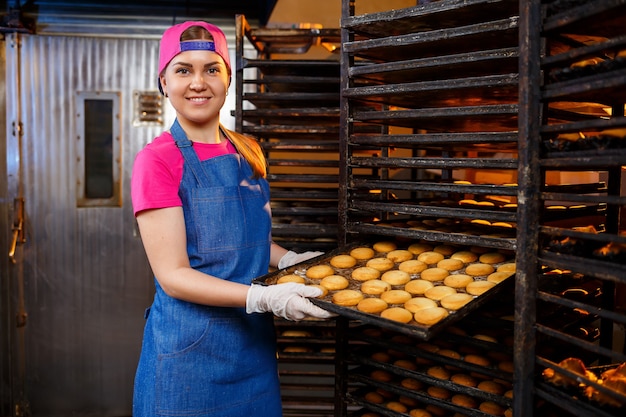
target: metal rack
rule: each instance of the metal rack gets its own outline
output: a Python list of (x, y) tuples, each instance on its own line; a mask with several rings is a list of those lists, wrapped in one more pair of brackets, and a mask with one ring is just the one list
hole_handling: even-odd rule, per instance
[[(624, 115), (625, 70), (617, 56), (624, 48), (625, 2), (621, 0), (576, 1), (444, 0), (386, 12), (354, 15), (355, 0), (342, 0), (341, 132), (339, 206), (340, 245), (374, 236), (492, 248), (516, 254), (514, 354), (515, 382), (512, 405), (515, 415), (620, 415), (618, 410), (589, 402), (582, 395), (550, 386), (541, 378), (542, 369), (558, 366), (558, 355), (579, 356), (591, 367), (626, 361), (625, 353), (614, 350), (613, 325), (624, 325), (623, 298), (618, 300), (626, 275), (621, 255), (625, 241), (620, 226), (625, 201), (621, 187), (621, 167), (625, 165), (623, 138), (610, 139), (610, 145), (593, 149), (549, 149), (558, 135), (584, 132), (589, 139), (626, 126)], [(349, 416), (346, 406), (355, 403), (382, 416), (404, 415), (357, 399), (351, 393), (371, 383), (364, 374), (360, 382), (356, 359), (340, 348), (347, 320), (340, 319), (338, 333), (338, 383), (340, 394), (335, 416)], [(599, 180), (573, 184), (550, 180), (566, 171), (599, 173)], [(598, 67), (575, 71), (574, 62), (600, 57)], [(565, 237), (587, 248), (581, 253), (569, 252), (561, 244)], [(595, 256), (592, 251), (605, 248), (609, 256)], [(600, 108), (611, 108), (611, 115), (600, 113)], [(602, 392), (602, 388), (590, 381), (588, 385)], [(604, 136), (594, 143), (606, 144)]]
[[(345, 393), (343, 409), (335, 415), (347, 415), (347, 404), (355, 404), (362, 408), (351, 415), (361, 415), (370, 411), (380, 416), (399, 417), (422, 410), (434, 415), (452, 416), (456, 414), (475, 417), (489, 417), (488, 407), (503, 412), (511, 407), (512, 371), (512, 322), (495, 314), (488, 316), (478, 313), (468, 317), (464, 326), (453, 326), (427, 342), (383, 328), (366, 324), (352, 328), (345, 337), (351, 341), (360, 341), (361, 345), (352, 348), (343, 354), (347, 360), (342, 363), (345, 380)], [(489, 306), (501, 313), (507, 308), (492, 302)], [(483, 361), (479, 364), (472, 361)]]
[[(343, 4), (342, 36), (342, 156), (343, 177), (340, 182), (340, 216), (341, 238), (348, 242), (360, 234), (375, 234), (514, 250), (515, 246), (516, 198), (518, 82), (517, 67), (518, 50), (517, 3), (513, 1), (442, 1), (403, 9), (358, 16), (354, 15), (354, 2), (346, 0)], [(450, 227), (438, 231), (423, 222), (435, 220)], [(491, 183), (478, 179), (479, 171), (493, 173)], [(366, 127), (373, 132), (377, 127), (378, 133), (360, 133)], [(374, 175), (363, 174), (364, 169), (373, 170)], [(469, 176), (473, 180), (459, 182)]]
[[(258, 139), (268, 159), (268, 180), (270, 184), (273, 223), (272, 239), (288, 249), (298, 252), (313, 250), (327, 251), (336, 247), (337, 237), (339, 118), (339, 63), (332, 51), (339, 43), (339, 29), (271, 28), (252, 28), (242, 14), (236, 18), (236, 130)], [(313, 321), (291, 322), (277, 318), (275, 322), (277, 331), (278, 363), (284, 416), (333, 416), (334, 400), (335, 327), (333, 322)], [(311, 57), (310, 52), (316, 48), (326, 51), (328, 55)]]
[[(236, 53), (237, 63), (236, 78), (237, 100), (235, 114), (237, 131), (257, 138), (265, 152), (269, 163), (268, 179), (270, 183), (273, 218), (272, 234), (275, 241), (293, 251), (318, 250), (324, 251), (336, 247), (337, 237), (339, 117), (339, 63), (332, 51), (339, 43), (339, 29), (251, 28), (243, 15), (236, 17)], [(314, 47), (326, 51), (325, 57), (309, 57)]]
[[(613, 339), (614, 327), (626, 324), (623, 290), (626, 283), (626, 239), (621, 222), (626, 202), (622, 188), (623, 167), (626, 163), (626, 120), (623, 113), (626, 100), (626, 68), (623, 52), (626, 48), (626, 1), (601, 0), (590, 2), (556, 0), (522, 2), (521, 38), (529, 41), (520, 45), (520, 55), (526, 57), (521, 64), (520, 108), (520, 162), (533, 174), (520, 178), (520, 189), (528, 203), (520, 207), (520, 220), (528, 225), (528, 234), (519, 235), (518, 245), (522, 250), (516, 284), (518, 317), (516, 370), (522, 383), (516, 392), (515, 407), (517, 415), (532, 416), (533, 396), (566, 412), (579, 416), (605, 416), (622, 415), (626, 395), (613, 396), (584, 376), (580, 381), (588, 390), (553, 385), (536, 374), (549, 367), (565, 375), (561, 361), (573, 356), (587, 367), (616, 365), (626, 361), (625, 352), (616, 349)], [(557, 328), (540, 322), (545, 310), (564, 308), (585, 312), (594, 319), (600, 335), (598, 340), (570, 337)], [(590, 281), (600, 288), (601, 295), (597, 297), (558, 296), (542, 288), (545, 278), (536, 272), (545, 267), (569, 271), (560, 280), (573, 279)], [(545, 188), (545, 178), (551, 173), (590, 171), (598, 174), (605, 186), (589, 193), (571, 190), (554, 191)], [(599, 207), (594, 216), (568, 221), (552, 221), (541, 216), (542, 208), (556, 202), (562, 206)], [(623, 406), (608, 405), (590, 393), (594, 391), (605, 394)], [(547, 348), (554, 345), (565, 346), (559, 352)]]
[[(342, 12), (342, 120), (340, 203), (340, 238), (344, 244), (368, 236), (453, 245), (459, 247), (482, 247), (514, 254), (516, 250), (518, 139), (518, 1), (440, 1), (397, 10), (355, 16), (355, 1), (344, 0)], [(388, 364), (368, 362), (368, 368), (361, 367), (363, 360), (338, 348), (338, 384), (343, 403), (337, 406), (335, 416), (360, 415), (369, 411), (386, 416), (406, 416), (401, 404), (395, 410), (387, 398), (381, 405), (367, 401), (362, 387), (378, 388), (395, 393), (413, 408), (442, 413), (437, 415), (452, 416), (455, 412), (470, 416), (488, 416), (486, 401), (501, 412), (511, 408), (511, 400), (502, 393), (486, 399), (482, 390), (470, 389), (475, 406), (467, 408), (451, 402), (452, 395), (468, 395), (467, 388), (449, 381), (429, 380), (423, 369), (412, 376), (427, 385), (421, 390), (405, 390), (397, 382), (403, 371), (392, 373), (394, 382), (386, 383), (374, 380), (369, 376), (370, 369), (386, 370)], [(477, 332), (488, 332), (484, 320), (471, 323), (463, 318), (458, 326)], [(443, 388), (451, 395), (448, 399), (435, 398), (426, 392), (428, 385)], [(462, 371), (489, 374), (489, 368), (460, 363)], [(513, 332), (510, 326), (500, 326), (501, 339), (513, 340)], [(428, 359), (438, 366), (459, 366), (434, 355)], [(408, 358), (424, 359), (427, 353), (415, 349), (405, 352)], [(455, 336), (445, 333), (435, 339), (444, 345)], [(351, 414), (347, 406), (356, 404), (363, 409)], [(468, 347), (476, 340), (467, 337), (460, 345)], [(498, 375), (501, 381), (512, 380), (511, 376)], [(502, 298), (512, 298), (510, 290)], [(343, 335), (341, 319), (338, 333)], [(356, 336), (346, 336), (345, 343)]]
[(284, 416), (300, 417), (305, 416), (328, 417), (333, 415), (334, 400), (335, 330), (334, 322), (312, 320), (301, 322), (291, 322), (284, 320), (276, 319), (278, 355), (278, 367), (281, 389)]

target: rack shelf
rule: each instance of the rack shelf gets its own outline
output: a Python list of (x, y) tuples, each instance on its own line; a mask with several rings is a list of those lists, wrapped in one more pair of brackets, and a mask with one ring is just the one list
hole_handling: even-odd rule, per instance
[(270, 186), (274, 224), (272, 230), (273, 239), (286, 248), (298, 252), (314, 250), (327, 251), (337, 246), (338, 161), (339, 144), (340, 64), (332, 53), (326, 58), (312, 58), (310, 52), (321, 45), (339, 45), (339, 30), (323, 28), (252, 28), (240, 14), (237, 18), (237, 65), (236, 78), (238, 95), (235, 113), (238, 131), (257, 138), (268, 159), (268, 179)]

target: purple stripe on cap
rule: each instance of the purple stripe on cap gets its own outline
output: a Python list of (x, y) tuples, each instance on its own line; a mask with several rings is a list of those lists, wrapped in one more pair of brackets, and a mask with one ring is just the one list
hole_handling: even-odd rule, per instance
[(215, 43), (210, 41), (185, 41), (180, 43), (180, 52), (195, 50), (216, 51)]

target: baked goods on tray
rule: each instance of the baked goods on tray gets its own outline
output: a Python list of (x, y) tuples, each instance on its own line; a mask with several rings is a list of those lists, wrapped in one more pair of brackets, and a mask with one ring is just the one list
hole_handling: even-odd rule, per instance
[[(263, 283), (280, 285), (284, 276), (300, 276), (304, 278), (304, 285), (321, 285), (327, 292), (315, 303), (340, 314), (349, 313), (374, 317), (402, 325), (414, 326), (420, 328), (430, 328), (446, 320), (461, 316), (470, 307), (515, 273), (514, 252), (489, 248), (458, 246), (450, 244), (443, 245), (429, 242), (407, 242), (399, 243), (383, 240), (369, 244), (360, 243), (337, 249), (321, 258), (317, 257), (314, 264), (305, 262), (269, 275)], [(499, 267), (503, 269), (497, 277), (492, 275), (497, 272)]]

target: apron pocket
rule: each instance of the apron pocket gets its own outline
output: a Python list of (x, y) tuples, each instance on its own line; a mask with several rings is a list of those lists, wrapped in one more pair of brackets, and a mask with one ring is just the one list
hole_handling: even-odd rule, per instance
[(270, 238), (271, 222), (271, 214), (269, 205), (259, 185), (218, 187), (195, 189), (193, 192), (192, 203), (194, 218), (204, 220), (200, 222), (196, 222), (198, 251), (202, 253), (217, 251), (228, 251), (257, 245), (261, 242), (267, 243)]

